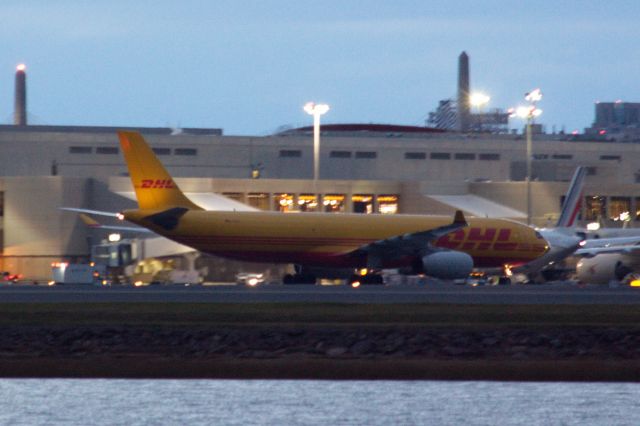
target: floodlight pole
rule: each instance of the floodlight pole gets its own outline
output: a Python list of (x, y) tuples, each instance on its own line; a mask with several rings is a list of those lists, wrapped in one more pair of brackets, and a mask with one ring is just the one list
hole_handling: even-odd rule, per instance
[(313, 116), (313, 156), (314, 154), (313, 163), (314, 169), (313, 173), (314, 185), (316, 185), (319, 179), (320, 157), (320, 116), (324, 114), (329, 110), (329, 106), (325, 104), (316, 104), (312, 102), (308, 102), (304, 107), (305, 112)]
[(531, 114), (527, 117), (526, 132), (526, 192), (527, 214), (527, 225), (531, 225), (532, 213), (531, 185), (532, 169), (532, 118)]

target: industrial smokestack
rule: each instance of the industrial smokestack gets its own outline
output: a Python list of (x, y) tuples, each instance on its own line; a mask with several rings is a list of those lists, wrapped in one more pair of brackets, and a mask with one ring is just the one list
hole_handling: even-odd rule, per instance
[(469, 57), (464, 51), (459, 55), (458, 82), (458, 95), (457, 100), (458, 122), (458, 130), (464, 132), (469, 130), (470, 111), (469, 92), (470, 94)]
[(26, 98), (26, 75), (25, 71), (26, 67), (23, 63), (17, 66), (15, 78), (15, 93), (14, 116), (14, 125), (19, 126), (27, 126)]

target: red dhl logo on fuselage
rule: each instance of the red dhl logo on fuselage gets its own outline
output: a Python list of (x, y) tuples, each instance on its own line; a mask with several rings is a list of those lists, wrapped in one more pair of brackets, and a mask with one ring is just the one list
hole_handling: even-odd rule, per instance
[(469, 251), (473, 250), (484, 251), (488, 250), (507, 251), (544, 251), (544, 244), (519, 243), (516, 241), (511, 241), (512, 230), (507, 228), (488, 228), (470, 227), (472, 228), (461, 229), (439, 238), (435, 244), (438, 247)]
[(140, 188), (151, 189), (149, 188), (158, 189), (172, 189), (176, 187), (171, 179), (143, 179)]

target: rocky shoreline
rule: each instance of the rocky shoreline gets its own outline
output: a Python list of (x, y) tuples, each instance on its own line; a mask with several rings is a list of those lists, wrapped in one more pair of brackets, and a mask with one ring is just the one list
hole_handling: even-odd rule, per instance
[(451, 379), (478, 378), (504, 380), (613, 380), (640, 381), (640, 329), (625, 327), (512, 327), (494, 328), (342, 325), (338, 326), (174, 326), (152, 325), (139, 326), (87, 325), (9, 325), (0, 329), (0, 375), (6, 377), (165, 377), (272, 378), (421, 379), (426, 378)]

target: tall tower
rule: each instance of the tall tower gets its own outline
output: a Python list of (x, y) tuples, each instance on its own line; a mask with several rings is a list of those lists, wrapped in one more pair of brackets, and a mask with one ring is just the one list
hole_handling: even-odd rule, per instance
[(17, 68), (15, 76), (15, 92), (14, 115), (14, 125), (19, 126), (27, 126), (26, 98), (26, 74), (25, 72), (26, 68), (24, 64), (19, 64)]
[(459, 55), (458, 72), (458, 92), (457, 97), (458, 125), (458, 130), (464, 132), (469, 130), (470, 112), (469, 94), (470, 90), (469, 63), (469, 57), (464, 51)]

